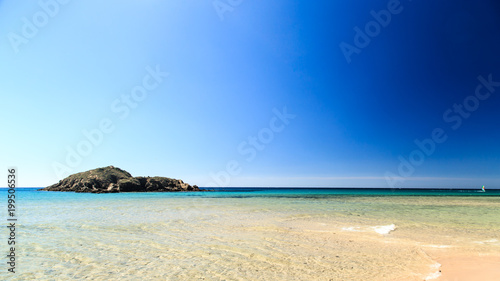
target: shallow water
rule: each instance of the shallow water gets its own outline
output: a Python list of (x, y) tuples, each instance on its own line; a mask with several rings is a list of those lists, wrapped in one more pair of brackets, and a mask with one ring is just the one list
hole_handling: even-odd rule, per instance
[[(54, 192), (18, 191), (17, 274), (7, 274), (4, 265), (0, 278), (4, 280), (422, 280), (436, 272), (436, 263), (428, 253), (434, 251), (474, 252), (484, 254), (500, 254), (500, 193), (480, 194), (456, 191), (452, 192), (373, 190), (240, 190), (236, 192), (162, 193), (82, 194)], [(6, 229), (1, 235), (7, 237)]]

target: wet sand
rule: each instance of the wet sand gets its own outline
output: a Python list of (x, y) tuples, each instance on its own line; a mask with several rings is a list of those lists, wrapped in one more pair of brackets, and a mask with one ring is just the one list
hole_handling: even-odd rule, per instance
[(436, 259), (441, 265), (441, 275), (436, 281), (471, 281), (475, 280), (488, 281), (496, 281), (500, 280), (500, 255), (496, 256), (480, 256), (476, 254), (471, 256), (444, 256)]

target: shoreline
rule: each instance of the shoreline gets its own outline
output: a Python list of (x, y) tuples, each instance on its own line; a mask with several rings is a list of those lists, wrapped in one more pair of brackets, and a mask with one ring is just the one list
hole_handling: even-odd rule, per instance
[(466, 254), (460, 254), (442, 253), (440, 254), (434, 253), (429, 254), (435, 261), (441, 265), (436, 273), (428, 276), (425, 280), (446, 281), (468, 281), (472, 280), (491, 281), (500, 280), (500, 254), (490, 254), (472, 253), (468, 255)]

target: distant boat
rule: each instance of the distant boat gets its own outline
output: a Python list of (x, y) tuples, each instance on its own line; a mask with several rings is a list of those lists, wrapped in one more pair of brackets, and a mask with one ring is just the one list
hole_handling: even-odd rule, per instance
[(485, 192), (485, 188), (483, 184), (482, 188), (482, 192)]

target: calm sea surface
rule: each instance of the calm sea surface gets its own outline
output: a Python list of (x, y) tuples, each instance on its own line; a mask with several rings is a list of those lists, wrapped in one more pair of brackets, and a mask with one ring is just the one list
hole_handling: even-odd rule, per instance
[[(435, 276), (439, 266), (432, 256), (437, 253), (487, 255), (500, 255), (500, 189), (483, 192), (467, 190), (311, 189), (240, 189), (219, 189), (211, 192), (90, 194), (37, 191), (33, 189), (17, 189), (16, 258), (16, 274), (7, 273), (6, 258), (2, 261), (0, 280), (423, 280)], [(0, 192), (3, 225), (7, 225), (7, 192), (4, 188)], [(8, 229), (3, 226), (0, 235), (6, 241), (0, 242), (2, 254), (8, 254)]]

